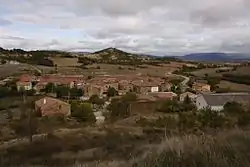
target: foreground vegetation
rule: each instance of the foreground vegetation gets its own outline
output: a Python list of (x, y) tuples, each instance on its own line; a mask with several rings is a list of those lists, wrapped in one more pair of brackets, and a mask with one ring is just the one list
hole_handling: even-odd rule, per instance
[(153, 154), (149, 154), (144, 158), (133, 164), (133, 167), (153, 167), (151, 166), (160, 167), (180, 166), (185, 167), (199, 167), (197, 166), (206, 167), (216, 166), (225, 167), (246, 167), (250, 165), (250, 159), (249, 155), (250, 147), (249, 143), (250, 141), (250, 136), (249, 132), (233, 130), (229, 132), (222, 132), (215, 135), (216, 136), (208, 135), (197, 136), (191, 135), (187, 135), (180, 137), (172, 137), (164, 139), (160, 145), (156, 145), (153, 150)]

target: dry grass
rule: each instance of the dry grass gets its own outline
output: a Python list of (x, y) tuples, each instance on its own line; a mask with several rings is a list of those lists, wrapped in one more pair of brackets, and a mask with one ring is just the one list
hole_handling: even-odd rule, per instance
[(249, 85), (241, 84), (234, 83), (227, 81), (221, 81), (219, 85), (218, 84), (219, 88), (223, 88), (227, 89), (228, 87), (231, 91), (238, 92), (250, 92), (250, 87)]
[(178, 166), (187, 167), (192, 166), (196, 167), (200, 166), (205, 167), (217, 166), (224, 167), (248, 167), (250, 164), (250, 157), (249, 155), (250, 147), (249, 143), (250, 139), (250, 134), (249, 132), (234, 130), (235, 131), (222, 132), (215, 136), (210, 135), (202, 136), (197, 136), (191, 135), (180, 137), (174, 137), (168, 138), (161, 143), (160, 145), (156, 145), (151, 151), (148, 151), (148, 155), (145, 156), (140, 160), (133, 165), (135, 167), (149, 167), (154, 166), (159, 167)]
[[(208, 74), (210, 76), (223, 76), (221, 75), (225, 74), (229, 72), (217, 73), (216, 74), (216, 70), (221, 69), (219, 68), (208, 68), (206, 69), (202, 69), (192, 72), (192, 74), (196, 75), (194, 76), (202, 77), (206, 74)], [(235, 70), (237, 71), (230, 72), (230, 73), (242, 75), (249, 75), (249, 73), (250, 67), (239, 67)]]
[(22, 74), (34, 71), (30, 66), (24, 64), (20, 64), (14, 65), (6, 64), (4, 65), (0, 65), (0, 77), (7, 77), (9, 76)]
[(205, 74), (208, 74), (210, 76), (220, 76), (224, 73), (216, 73), (216, 70), (220, 69), (218, 68), (205, 68), (207, 69), (202, 69), (192, 72), (192, 74), (198, 77), (204, 77)]
[[(28, 145), (16, 148), (7, 148), (5, 152), (1, 151), (1, 160), (7, 160), (2, 155), (6, 155), (6, 151), (12, 156), (12, 161), (17, 160), (15, 154), (27, 159), (23, 161), (35, 164), (33, 165), (25, 165), (25, 167), (38, 167), (37, 165), (51, 166), (84, 167), (153, 167), (151, 166), (160, 167), (176, 166), (189, 167), (199, 167), (197, 166), (208, 167), (214, 166), (223, 167), (246, 167), (250, 165), (250, 132), (236, 129), (228, 131), (222, 131), (216, 134), (210, 134), (198, 136), (194, 135), (174, 136), (167, 137), (159, 144), (154, 143), (150, 144), (149, 143), (139, 144), (134, 141), (144, 142), (128, 137), (126, 133), (119, 135), (120, 128), (117, 133), (110, 133), (109, 130), (105, 138), (91, 135), (87, 132), (79, 131), (78, 130), (63, 138), (51, 137), (45, 142), (32, 144), (32, 147)], [(129, 146), (133, 140), (133, 149), (124, 149)], [(131, 155), (127, 157), (120, 153), (124, 151)], [(86, 143), (88, 140), (89, 144)], [(97, 145), (93, 143), (98, 143)], [(47, 161), (42, 161), (42, 159)]]
[(249, 75), (250, 66), (246, 67), (238, 67), (236, 71), (232, 72), (235, 74), (245, 75)]
[[(182, 67), (183, 63), (177, 63), (173, 62), (169, 64), (161, 64), (160, 66), (144, 65), (143, 66), (147, 68), (143, 68), (125, 65), (103, 64), (98, 64), (88, 65), (87, 64), (86, 69), (78, 68), (79, 64), (76, 62), (75, 58), (60, 58), (56, 57), (52, 59), (58, 66), (58, 73), (62, 74), (75, 75), (119, 75), (134, 74), (149, 75), (154, 76), (165, 77), (166, 73), (170, 73)], [(40, 69), (47, 73), (54, 71), (54, 67), (36, 66)], [(70, 59), (68, 60), (65, 59)]]
[(56, 57), (52, 57), (51, 60), (55, 63), (53, 64), (57, 64), (58, 67), (63, 67), (78, 66), (82, 64), (80, 63), (78, 63), (78, 58), (70, 58)]

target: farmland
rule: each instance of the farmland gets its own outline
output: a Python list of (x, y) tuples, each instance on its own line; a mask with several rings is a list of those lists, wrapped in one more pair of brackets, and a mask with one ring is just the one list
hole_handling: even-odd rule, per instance
[(193, 72), (192, 73), (192, 74), (198, 77), (204, 77), (205, 74), (207, 74), (212, 77), (218, 77), (223, 75), (224, 74), (230, 73), (231, 74), (247, 75), (249, 74), (250, 67), (239, 67), (237, 68), (235, 69), (237, 70), (230, 72), (225, 72), (217, 73), (216, 71), (220, 69), (221, 68), (208, 68), (197, 70)]
[(234, 92), (250, 92), (250, 85), (240, 84), (235, 83), (227, 81), (221, 81), (219, 85), (218, 84), (219, 88), (228, 89), (229, 89)]
[[(131, 74), (135, 74), (148, 75), (164, 77), (166, 73), (171, 73), (176, 70), (182, 67), (183, 63), (180, 63), (172, 62), (169, 64), (162, 64), (158, 66), (146, 65), (136, 66), (128, 65), (124, 65), (104, 64), (95, 64), (83, 66), (77, 66), (80, 64), (76, 64), (72, 63), (62, 65), (58, 65), (57, 69), (59, 74), (78, 75), (116, 75)], [(53, 72), (56, 69), (53, 67), (39, 66), (35, 66), (47, 73)], [(71, 66), (74, 64), (76, 66)]]
[(216, 70), (220, 69), (218, 68), (204, 68), (206, 69), (202, 69), (192, 72), (192, 74), (198, 77), (204, 77), (206, 73), (207, 74), (210, 76), (221, 76), (222, 73), (216, 73)]
[(35, 71), (30, 65), (22, 64), (3, 64), (5, 65), (0, 65), (0, 77), (2, 77), (2, 78), (14, 75), (17, 75), (25, 73), (33, 72)]
[(57, 57), (51, 57), (50, 59), (52, 60), (54, 64), (55, 64), (59, 67), (74, 67), (82, 65), (80, 64), (82, 63), (78, 63), (78, 58), (73, 58)]

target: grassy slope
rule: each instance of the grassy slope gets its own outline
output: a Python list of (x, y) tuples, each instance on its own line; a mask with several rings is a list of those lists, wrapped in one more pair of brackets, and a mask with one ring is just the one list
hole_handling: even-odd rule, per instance
[(158, 167), (168, 167), (172, 166), (191, 167), (199, 167), (197, 166), (206, 167), (216, 166), (225, 167), (246, 167), (250, 165), (250, 157), (249, 153), (250, 149), (250, 133), (248, 132), (234, 130), (236, 131), (224, 132), (220, 133), (215, 136), (202, 136), (198, 137), (196, 136), (172, 137), (167, 139), (160, 144), (155, 147), (153, 154), (149, 154), (144, 158), (140, 161), (134, 164), (134, 167), (149, 167), (153, 166)]
[[(41, 164), (42, 160), (44, 160), (44, 165), (57, 166), (64, 166), (63, 164), (74, 167), (85, 167), (85, 165), (91, 167), (145, 167), (171, 167), (175, 166), (188, 167), (209, 167), (213, 166), (222, 167), (246, 167), (250, 165), (250, 131), (235, 130), (220, 132), (218, 134), (195, 136), (197, 135), (172, 136), (165, 139), (159, 144), (152, 143), (152, 144), (147, 143), (143, 144), (142, 138), (129, 135), (125, 133), (121, 136), (113, 133), (98, 131), (97, 132), (91, 131), (92, 133), (80, 131), (61, 136), (60, 138), (52, 136), (45, 141), (35, 142), (31, 145), (24, 145), (16, 147), (11, 147), (0, 154), (1, 161), (2, 165), (11, 163), (6, 156), (10, 156), (15, 161), (10, 161), (14, 164), (27, 162), (35, 164)], [(101, 135), (97, 133), (103, 133)]]

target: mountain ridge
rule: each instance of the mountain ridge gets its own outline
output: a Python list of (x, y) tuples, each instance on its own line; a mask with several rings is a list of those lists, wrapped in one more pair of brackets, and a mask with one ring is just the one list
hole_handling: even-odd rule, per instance
[(232, 53), (214, 52), (210, 52), (206, 53), (193, 53), (177, 57), (183, 60), (190, 61), (221, 61), (219, 62), (228, 61), (243, 61), (250, 60), (250, 54), (244, 53)]

